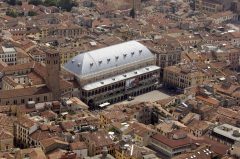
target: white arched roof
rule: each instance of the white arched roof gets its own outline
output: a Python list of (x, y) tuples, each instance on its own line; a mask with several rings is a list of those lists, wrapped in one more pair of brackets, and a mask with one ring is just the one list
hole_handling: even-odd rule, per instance
[(128, 41), (130, 42), (125, 42), (120, 44), (114, 45), (80, 54), (74, 57), (65, 64), (64, 67), (67, 70), (79, 76), (89, 75), (95, 73), (105, 70), (110, 69), (124, 65), (144, 60), (151, 58), (154, 58), (154, 56), (147, 47), (136, 41)]

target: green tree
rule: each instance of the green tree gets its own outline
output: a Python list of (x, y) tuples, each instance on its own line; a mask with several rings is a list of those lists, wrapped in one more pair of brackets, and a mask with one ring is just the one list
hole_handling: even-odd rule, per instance
[(29, 3), (30, 4), (36, 5), (36, 6), (44, 3), (43, 2), (42, 0), (30, 0)]
[(71, 0), (59, 0), (58, 6), (62, 8), (61, 9), (68, 11), (72, 11), (71, 10), (74, 5), (73, 1)]
[(14, 18), (18, 16), (18, 14), (16, 10), (10, 9), (12, 10), (7, 10), (6, 13), (7, 17), (8, 16), (14, 17)]
[(33, 11), (29, 11), (28, 14), (28, 16), (36, 16), (37, 14), (37, 13)]
[(17, 4), (17, 0), (8, 0), (7, 3), (11, 5), (16, 5)]
[(22, 5), (22, 1), (17, 1), (17, 5)]
[(44, 5), (49, 6), (57, 6), (58, 2), (58, 0), (45, 0), (44, 3)]

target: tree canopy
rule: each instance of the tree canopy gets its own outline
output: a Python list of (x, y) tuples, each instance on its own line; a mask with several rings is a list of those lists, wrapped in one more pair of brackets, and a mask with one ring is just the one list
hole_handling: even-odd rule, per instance
[[(74, 0), (44, 0), (46, 1), (40, 0), (30, 0), (29, 3), (29, 4), (38, 5), (43, 4), (41, 5), (50, 6), (56, 6), (62, 9), (62, 10), (71, 11), (72, 7), (76, 4), (72, 1)], [(15, 0), (10, 0), (13, 1), (17, 1)]]

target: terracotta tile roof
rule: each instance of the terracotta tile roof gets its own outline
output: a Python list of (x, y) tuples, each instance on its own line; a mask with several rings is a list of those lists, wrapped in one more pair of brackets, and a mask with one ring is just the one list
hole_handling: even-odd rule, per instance
[(67, 151), (66, 150), (58, 149), (56, 150), (52, 152), (51, 152), (47, 155), (48, 159), (54, 159), (58, 158), (58, 159), (62, 158), (62, 157)]
[(172, 148), (178, 148), (184, 146), (190, 145), (191, 143), (191, 142), (190, 138), (186, 137), (186, 138), (176, 140), (170, 139), (165, 136), (158, 134), (156, 134), (151, 137), (156, 140), (157, 140), (157, 141), (166, 145)]
[(137, 134), (139, 136), (143, 137), (152, 133), (153, 132), (155, 131), (146, 125), (141, 123), (135, 122), (132, 124), (131, 123), (128, 129), (129, 131), (133, 131), (133, 133)]
[(214, 106), (218, 106), (220, 102), (220, 101), (217, 100), (217, 99), (210, 97), (196, 96), (196, 99), (199, 100), (200, 100), (210, 105)]
[(9, 152), (0, 152), (0, 158), (5, 159), (15, 159), (14, 155)]
[(217, 92), (222, 93), (228, 95), (230, 95), (231, 96), (236, 90), (240, 88), (240, 85), (232, 84), (231, 83), (229, 87), (224, 87), (224, 85), (219, 84), (215, 84), (217, 85), (214, 85), (214, 89), (215, 88)]
[(194, 119), (189, 125), (188, 123), (188, 128), (193, 130), (197, 130), (204, 131), (208, 129), (210, 125), (206, 122), (205, 121), (201, 121)]
[(209, 17), (215, 19), (221, 18), (227, 16), (233, 16), (234, 15), (233, 12), (229, 11), (224, 11), (226, 12), (219, 12), (214, 14)]
[(102, 147), (112, 145), (114, 145), (114, 142), (112, 140), (104, 130), (100, 130), (95, 132), (90, 133), (92, 132), (85, 132), (80, 134), (83, 136), (83, 137), (88, 139), (90, 143), (94, 143), (96, 146), (97, 147)]
[(61, 133), (63, 131), (61, 127), (58, 125), (53, 125), (49, 126), (49, 131), (52, 132)]
[(83, 142), (77, 141), (79, 142), (70, 143), (70, 146), (71, 150), (78, 150), (87, 149), (87, 144), (86, 146), (85, 142)]
[(17, 118), (17, 123), (22, 126), (26, 128), (30, 128), (35, 125), (35, 122), (28, 118), (24, 116)]
[(3, 71), (4, 73), (13, 71), (17, 71), (27, 69), (33, 68), (33, 67), (35, 63), (36, 62), (29, 62), (31, 63), (27, 63), (15, 65), (11, 65), (4, 68), (3, 67)]
[(77, 126), (76, 122), (74, 121), (64, 121), (60, 123), (60, 125), (63, 129), (64, 130), (66, 131), (73, 130), (75, 126)]
[(194, 140), (195, 143), (201, 143), (199, 144), (203, 143), (211, 145), (211, 150), (216, 153), (220, 155), (225, 155), (230, 148), (230, 146), (225, 145), (216, 141), (214, 141), (209, 138), (205, 136), (203, 140)]
[(13, 124), (15, 120), (16, 122), (16, 119), (17, 118), (8, 116), (5, 114), (0, 114), (0, 129), (3, 129), (10, 132), (11, 133), (13, 133)]
[(60, 88), (61, 90), (65, 90), (68, 89), (73, 88), (73, 84), (72, 83), (62, 79), (60, 79)]
[(33, 87), (23, 88), (11, 90), (1, 90), (0, 93), (0, 98), (3, 99), (15, 98), (19, 97), (28, 96), (37, 95), (41, 94), (50, 93), (49, 89), (45, 86), (41, 87)]
[(44, 79), (34, 72), (29, 72), (31, 73), (27, 74), (28, 78), (31, 79), (32, 84), (35, 85), (40, 85), (45, 83)]
[(34, 140), (38, 141), (49, 138), (57, 136), (55, 134), (48, 132), (50, 131), (44, 131), (38, 130), (34, 132), (29, 136), (29, 137)]
[(229, 34), (234, 38), (240, 38), (240, 32), (232, 32), (230, 33)]
[(42, 117), (47, 118), (45, 119), (57, 118), (57, 114), (50, 110), (46, 110), (46, 111), (40, 113)]
[(1, 129), (0, 132), (0, 140), (11, 139), (13, 139), (13, 134), (9, 133), (11, 132), (6, 131), (3, 129)]
[(123, 113), (121, 112), (123, 111), (113, 111), (109, 112), (103, 112), (103, 114), (102, 115), (109, 120), (111, 120), (113, 122), (123, 122), (127, 120), (128, 118), (128, 116)]
[(47, 159), (44, 153), (41, 148), (30, 148), (26, 149), (22, 149), (18, 151), (20, 152), (17, 152), (17, 158), (24, 158), (26, 155), (30, 157), (28, 158), (37, 159)]
[(48, 159), (57, 159), (55, 158), (60, 159), (80, 159), (76, 156), (78, 155), (74, 152), (67, 151), (62, 149), (56, 149), (58, 150), (53, 150), (55, 151), (51, 152), (47, 155), (48, 157)]
[(53, 137), (51, 138), (46, 138), (40, 141), (41, 145), (46, 149), (51, 146), (55, 144), (59, 144), (68, 145), (68, 142), (62, 141), (62, 139), (58, 137)]
[(4, 68), (8, 66), (6, 63), (0, 60), (0, 70), (1, 72)]

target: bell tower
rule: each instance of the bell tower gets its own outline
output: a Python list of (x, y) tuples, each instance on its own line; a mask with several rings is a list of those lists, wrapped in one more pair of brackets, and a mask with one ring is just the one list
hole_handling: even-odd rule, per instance
[(46, 51), (46, 61), (45, 59), (47, 73), (46, 77), (46, 81), (47, 87), (51, 90), (52, 94), (52, 99), (55, 100), (59, 100), (60, 98), (61, 93), (60, 90), (60, 56), (58, 51), (56, 50), (51, 49)]

